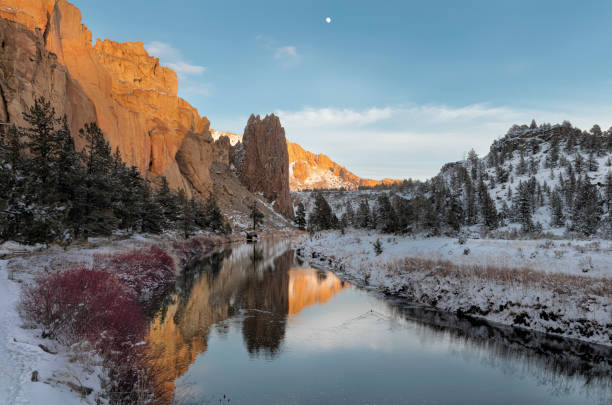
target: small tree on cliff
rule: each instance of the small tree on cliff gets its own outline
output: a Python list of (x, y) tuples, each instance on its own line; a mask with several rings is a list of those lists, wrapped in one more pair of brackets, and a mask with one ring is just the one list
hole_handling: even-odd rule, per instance
[(298, 205), (296, 213), (296, 217), (295, 221), (297, 225), (300, 230), (305, 230), (306, 228), (306, 214), (304, 205), (301, 201)]
[(256, 231), (258, 225), (263, 224), (264, 215), (258, 208), (257, 203), (254, 199), (250, 207), (250, 212), (249, 216), (253, 222), (253, 231)]

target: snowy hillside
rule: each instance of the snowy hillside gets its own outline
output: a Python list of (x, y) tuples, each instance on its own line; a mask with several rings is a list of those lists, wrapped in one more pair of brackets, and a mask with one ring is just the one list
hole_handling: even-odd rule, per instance
[[(489, 153), (481, 159), (472, 150), (465, 160), (444, 165), (439, 174), (426, 182), (408, 180), (393, 187), (351, 191), (324, 191), (323, 195), (340, 221), (340, 225), (362, 228), (387, 228), (393, 232), (408, 233), (423, 232), (435, 235), (450, 235), (467, 230), (502, 236), (547, 234), (559, 236), (570, 233), (574, 235), (612, 237), (612, 130), (603, 131), (596, 125), (588, 132), (573, 127), (567, 122), (553, 126), (546, 124), (538, 126), (534, 123), (530, 126), (513, 126), (505, 136), (493, 142)], [(307, 214), (314, 210), (314, 192), (295, 192), (294, 204), (304, 203)]]

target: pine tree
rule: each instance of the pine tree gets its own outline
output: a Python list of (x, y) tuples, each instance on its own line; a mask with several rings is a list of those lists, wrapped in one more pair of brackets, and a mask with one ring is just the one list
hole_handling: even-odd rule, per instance
[(552, 225), (558, 227), (563, 226), (564, 224), (563, 202), (558, 191), (555, 190), (551, 196)]
[(528, 183), (520, 182), (518, 188), (518, 195), (516, 203), (517, 207), (517, 215), (518, 219), (521, 224), (523, 232), (532, 232), (534, 227), (532, 220), (532, 206), (531, 204), (532, 198), (530, 194)]
[(483, 181), (481, 179), (479, 186), (479, 198), (481, 213), (485, 226), (489, 229), (493, 229), (497, 227), (498, 223), (498, 216), (495, 204), (491, 198)]
[(362, 199), (359, 205), (358, 210), (355, 216), (356, 220), (356, 226), (359, 228), (367, 228), (370, 224), (371, 221), (370, 216), (370, 210), (369, 205), (367, 199)]
[(155, 195), (155, 200), (160, 206), (163, 213), (164, 221), (162, 225), (163, 228), (168, 228), (174, 226), (178, 219), (179, 215), (179, 207), (177, 197), (170, 189), (168, 182), (165, 176), (161, 176), (161, 183)]
[(589, 171), (596, 171), (599, 169), (599, 165), (595, 155), (595, 152), (591, 152), (586, 163), (586, 169)]
[(322, 230), (331, 229), (337, 227), (338, 223), (337, 217), (333, 213), (327, 201), (324, 197), (322, 193), (318, 192), (315, 195), (314, 208), (310, 219), (315, 230)]
[(300, 230), (305, 230), (306, 226), (306, 214), (304, 205), (301, 201), (297, 206), (295, 222)]
[(256, 231), (258, 226), (263, 223), (264, 215), (258, 208), (257, 203), (254, 199), (250, 207), (250, 212), (249, 216), (252, 221), (253, 229), (253, 231)]
[(184, 238), (189, 238), (192, 234), (195, 228), (195, 215), (193, 203), (187, 196), (184, 189), (181, 188), (178, 193), (177, 200), (179, 210), (177, 220), (177, 224), (178, 228), (181, 232)]
[(580, 182), (580, 186), (577, 191), (577, 196), (574, 207), (574, 210), (572, 218), (573, 225), (572, 226), (574, 230), (581, 232), (588, 236), (594, 234), (599, 226), (600, 219), (602, 212), (599, 193), (596, 186), (592, 184), (587, 179)]

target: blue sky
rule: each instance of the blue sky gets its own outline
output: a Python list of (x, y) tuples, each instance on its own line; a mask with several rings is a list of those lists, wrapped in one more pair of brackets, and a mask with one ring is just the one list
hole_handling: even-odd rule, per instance
[(83, 20), (95, 37), (144, 42), (149, 52), (179, 72), (179, 94), (211, 120), (211, 128), (241, 133), (250, 113), (278, 113), (285, 128), (287, 137), (314, 152), (323, 152), (359, 175), (367, 177), (426, 178), (435, 174), (445, 162), (461, 159), (471, 147), (485, 155), (492, 140), (504, 134), (511, 124), (531, 121), (556, 123), (566, 119), (587, 130), (596, 122), (606, 129), (612, 124), (612, 1), (434, 1), (288, 0), (158, 1), (72, 0), (83, 12)]

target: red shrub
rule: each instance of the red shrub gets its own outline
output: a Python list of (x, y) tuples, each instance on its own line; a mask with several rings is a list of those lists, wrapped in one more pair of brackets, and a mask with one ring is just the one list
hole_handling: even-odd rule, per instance
[(157, 246), (153, 246), (148, 249), (142, 250), (136, 250), (126, 253), (94, 256), (94, 267), (98, 268), (112, 274), (122, 281), (123, 283), (138, 300), (144, 301), (153, 297), (159, 293), (165, 291), (172, 286), (175, 278), (175, 269), (173, 259), (163, 250)]
[(42, 325), (46, 333), (67, 344), (87, 340), (95, 344), (111, 348), (117, 348), (135, 343), (141, 340), (145, 331), (145, 322), (138, 304), (122, 285), (121, 281), (105, 271), (81, 268), (48, 274), (38, 277), (33, 285), (23, 289), (21, 308), (25, 317)]

